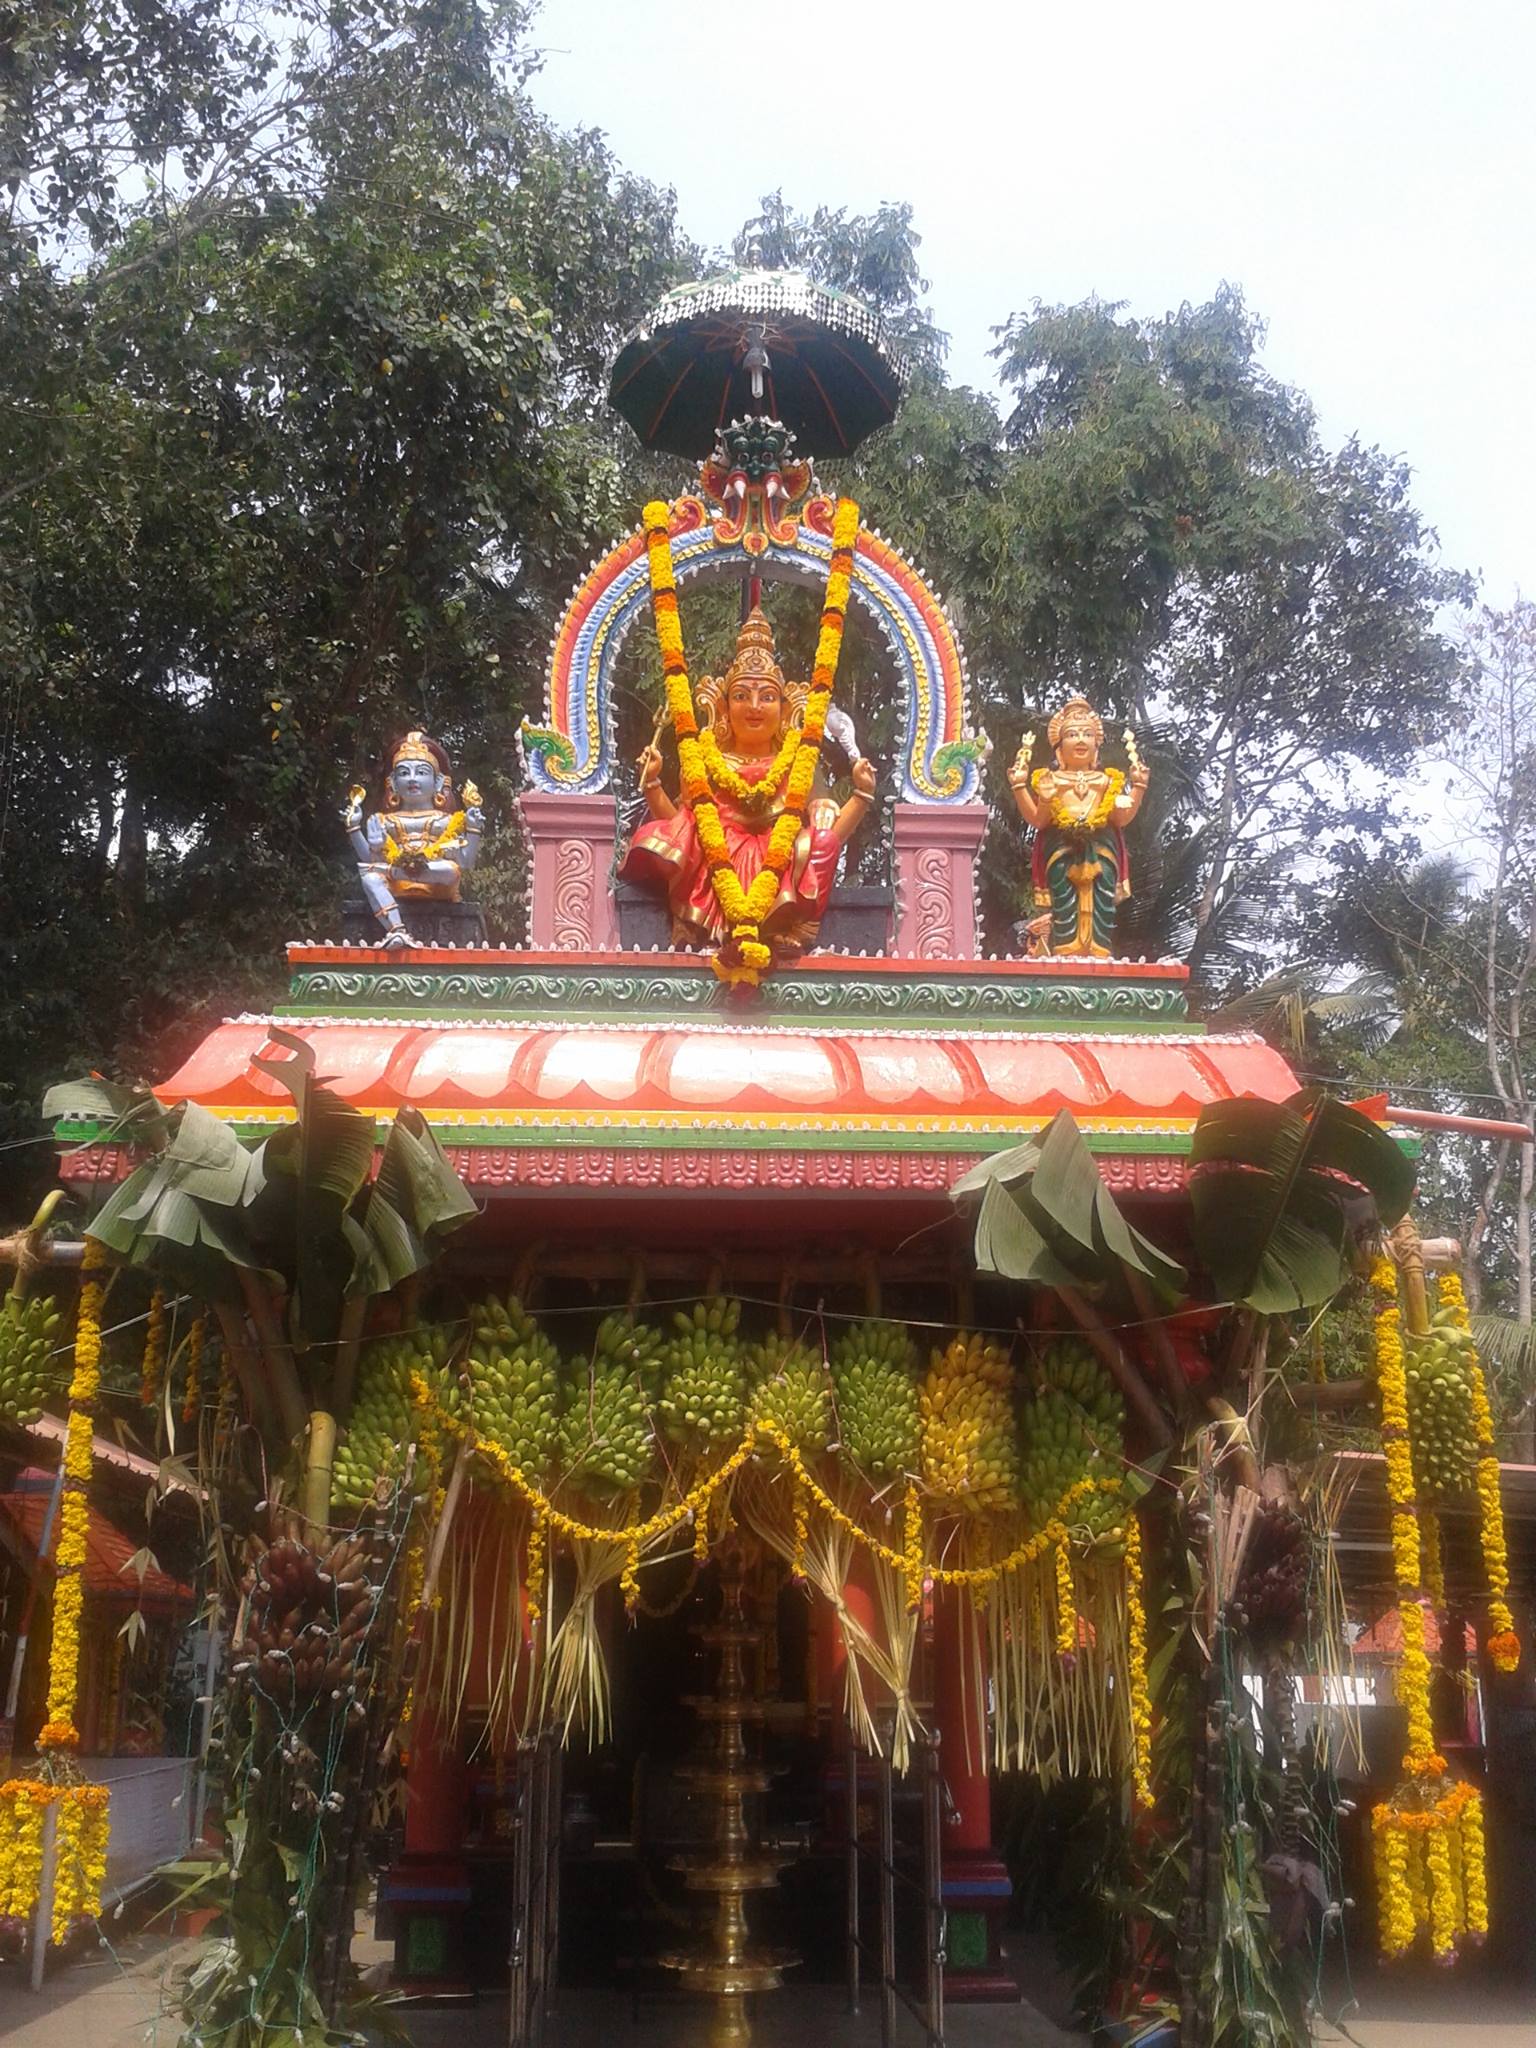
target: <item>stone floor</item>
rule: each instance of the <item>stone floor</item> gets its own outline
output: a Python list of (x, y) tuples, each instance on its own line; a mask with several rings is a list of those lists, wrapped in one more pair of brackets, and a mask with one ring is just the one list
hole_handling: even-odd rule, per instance
[[(169, 2008), (170, 1981), (196, 1948), (151, 1929), (133, 1932), (55, 1972), (35, 1996), (15, 1969), (0, 1969), (0, 2041), (17, 2048), (174, 2048), (178, 2029)], [(1318, 2025), (1317, 2048), (1536, 2048), (1536, 1991), (1507, 1989), (1479, 1978), (1432, 1975), (1387, 1977), (1369, 1968), (1357, 1986), (1358, 2007), (1339, 2020)], [(680, 2006), (658, 2004), (633, 2017), (628, 2002), (609, 1994), (566, 1992), (547, 2030), (545, 2048), (692, 2048), (703, 2040), (703, 2030), (682, 2020)], [(857, 2019), (847, 2016), (836, 1988), (800, 1986), (759, 2002), (758, 2048), (873, 2048), (879, 2039), (878, 2007), (869, 1999)], [(950, 2048), (1083, 2048), (1084, 2039), (1029, 2002), (1012, 2007), (951, 2008), (947, 2033)], [(412, 2011), (407, 2022), (414, 2048), (503, 2048), (508, 2021), (505, 1999), (485, 1999), (473, 2007)], [(1042, 2004), (1059, 2007), (1059, 1987), (1042, 1958), (1021, 1944), (1012, 1958), (1021, 1981), (1040, 1988)], [(919, 2028), (903, 2017), (898, 2030), (899, 2048), (920, 2048)], [(1348, 1993), (1330, 1986), (1329, 2010), (1339, 2011)]]

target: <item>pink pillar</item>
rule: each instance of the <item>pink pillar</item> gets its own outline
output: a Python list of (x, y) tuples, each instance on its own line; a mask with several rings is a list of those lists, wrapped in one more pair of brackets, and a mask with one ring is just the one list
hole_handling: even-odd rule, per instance
[(893, 839), (896, 903), (894, 956), (927, 959), (973, 959), (979, 952), (975, 876), (976, 859), (987, 824), (987, 806), (978, 803), (948, 807), (899, 802), (894, 806)]
[(968, 1593), (940, 1586), (934, 1593), (933, 1687), (935, 1719), (940, 1737), (939, 1760), (949, 1798), (942, 1854), (942, 1886), (948, 1925), (945, 1995), (953, 2002), (1008, 2002), (1018, 1999), (1020, 1990), (1001, 1962), (1001, 1932), (1012, 1885), (992, 1845), (985, 1692), (977, 1689), (976, 1622)]
[(533, 950), (602, 953), (619, 950), (617, 914), (612, 879), (616, 826), (616, 800), (611, 794), (569, 795), (527, 790), (519, 799), (531, 855), (529, 945)]

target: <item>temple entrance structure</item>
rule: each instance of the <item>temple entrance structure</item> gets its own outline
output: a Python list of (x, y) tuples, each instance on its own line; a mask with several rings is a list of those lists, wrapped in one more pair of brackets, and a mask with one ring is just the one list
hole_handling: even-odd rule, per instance
[[(1423, 1261), (1405, 1215), (1413, 1172), (1376, 1113), (1305, 1100), (1285, 1059), (1254, 1035), (1202, 1026), (1182, 963), (1117, 958), (1113, 928), (1149, 767), (1074, 697), (1020, 751), (1008, 779), (1035, 852), (1016, 956), (982, 957), (976, 864), (990, 821), (958, 630), (926, 578), (847, 501), (815, 494), (809, 457), (841, 454), (895, 410), (901, 382), (873, 315), (802, 280), (751, 274), (673, 296), (619, 357), (614, 396), (649, 444), (700, 459), (698, 490), (656, 505), (575, 589), (553, 644), (543, 713), (523, 730), (529, 887), (526, 945), (451, 944), (486, 820), (437, 741), (415, 730), (393, 747), (380, 809), (347, 802), (369, 942), (291, 944), (287, 1001), (219, 1025), (156, 1093), (201, 1139), (136, 1201), (108, 1201), (100, 1241), (126, 1260), (187, 1222), (184, 1182), (255, 1209), (274, 1172), (304, 1173), (281, 1143), (247, 1189), (245, 1155), (314, 1115), (393, 1122), (373, 1183), (358, 1165), (355, 1286), (330, 1337), (296, 1362), (253, 1253), (222, 1327), (262, 1442), (306, 1444), (300, 1512), (252, 1556), (236, 1643), (253, 1721), (316, 1696), (370, 1801), (403, 1757), (399, 1814), (377, 1894), (402, 1988), (443, 1998), (511, 1985), (514, 2048), (536, 2039), (556, 1977), (694, 2007), (715, 2048), (750, 2039), (753, 2004), (795, 1971), (835, 1999), (862, 1977), (889, 2027), (902, 1997), (937, 2044), (947, 2006), (1018, 1997), (1000, 1942), (1011, 1889), (992, 1800), (999, 1772), (1095, 1779), (1150, 1838), (1191, 1800), (1193, 1909), (1166, 1940), (1136, 1932), (1116, 1992), (1126, 2013), (1177, 1988), (1188, 2048), (1212, 2038), (1209, 1923), (1228, 1837), (1257, 1825), (1231, 1734), (1239, 1669), (1270, 1674), (1303, 1632), (1305, 1556), (1332, 1570), (1322, 1512), (1262, 1467), (1238, 1401), (1262, 1403), (1269, 1317), (1328, 1298), (1364, 1245), (1395, 1223), (1410, 1341), (1432, 1342)], [(1485, 1927), (1479, 1805), (1411, 1720), (1410, 1792), (1388, 1811), (1458, 1829), (1454, 1920)], [(1192, 1621), (1180, 1702), (1197, 1766), (1157, 1809), (1148, 1582), (1157, 1571), (1157, 1617), (1183, 1599)], [(612, 691), (621, 642), (650, 615), (661, 660), (656, 726), (634, 769), (641, 816), (622, 818)], [(849, 609), (879, 627), (896, 733), (882, 776), (834, 695)], [(104, 1116), (65, 1108), (65, 1179), (98, 1195), (142, 1170)], [(779, 584), (822, 593), (815, 661), (803, 680), (780, 663), (771, 616)], [(720, 579), (743, 585), (739, 636), (689, 665), (687, 593)], [(402, 1706), (392, 1722), (356, 1679), (366, 1611), (392, 1614)], [(889, 806), (889, 897), (840, 898), (845, 845)], [(339, 1813), (286, 1720), (269, 1771), (298, 1771), (292, 1804)], [(1293, 1791), (1296, 1741), (1282, 1719), (1268, 1757)], [(1289, 1805), (1280, 1839), (1294, 1877), (1311, 1854)], [(461, 1185), (429, 1211), (442, 1153)], [(1193, 1592), (1178, 1576), (1197, 1548), (1211, 1573)], [(651, 921), (625, 932), (621, 882)], [(344, 1915), (324, 1963), (343, 1982)]]

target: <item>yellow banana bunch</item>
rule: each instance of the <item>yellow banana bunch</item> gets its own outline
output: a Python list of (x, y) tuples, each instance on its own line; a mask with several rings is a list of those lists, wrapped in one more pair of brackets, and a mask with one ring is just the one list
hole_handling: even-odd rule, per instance
[(936, 1499), (953, 1511), (986, 1512), (1007, 1508), (1017, 1499), (1018, 1455), (1012, 1404), (1014, 1372), (1005, 1351), (976, 1334), (960, 1334), (942, 1351), (936, 1349), (919, 1392), (923, 1480)]

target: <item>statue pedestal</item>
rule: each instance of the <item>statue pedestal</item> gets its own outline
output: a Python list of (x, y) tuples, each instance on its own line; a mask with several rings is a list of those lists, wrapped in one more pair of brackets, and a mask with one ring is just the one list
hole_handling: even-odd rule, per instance
[[(487, 942), (484, 916), (479, 904), (472, 902), (437, 902), (426, 899), (404, 899), (400, 908), (407, 929), (421, 947), (485, 948)], [(381, 944), (385, 931), (369, 905), (362, 897), (345, 899), (341, 905), (342, 944), (374, 947)]]
[(518, 798), (530, 847), (528, 946), (533, 950), (597, 953), (618, 952), (620, 943), (612, 870), (615, 857), (616, 799), (607, 793), (573, 796), (529, 790)]
[(893, 956), (903, 958), (964, 960), (978, 957), (979, 948), (974, 864), (989, 820), (984, 803), (946, 807), (899, 803), (894, 806), (892, 845), (896, 898)]

